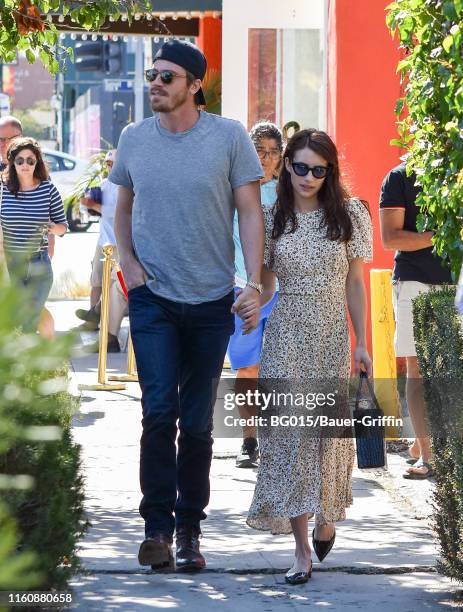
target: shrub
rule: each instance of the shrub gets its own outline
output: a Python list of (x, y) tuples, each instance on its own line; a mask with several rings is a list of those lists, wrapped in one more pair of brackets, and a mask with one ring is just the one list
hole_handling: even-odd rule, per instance
[[(436, 487), (434, 495), (434, 505), (435, 509), (434, 522), (440, 545), (441, 559), (438, 565), (441, 573), (463, 582), (463, 439), (462, 435), (463, 397), (461, 390), (463, 382), (463, 337), (461, 331), (461, 324), (454, 307), (455, 289), (451, 288), (444, 289), (420, 295), (414, 302), (414, 328), (419, 366), (422, 374), (430, 424), (433, 440), (434, 464), (436, 479)], [(444, 436), (442, 430), (447, 430)]]
[(449, 259), (455, 279), (457, 279), (463, 256), (463, 243), (460, 235), (463, 212), (463, 56), (461, 52), (463, 41), (463, 0), (396, 0), (388, 6), (387, 22), (393, 34), (397, 31), (401, 45), (407, 54), (399, 64), (398, 69), (405, 85), (405, 96), (398, 101), (396, 112), (400, 119), (405, 106), (409, 114), (399, 122), (399, 139), (393, 142), (408, 149), (410, 154), (406, 166), (416, 172), (418, 182), (423, 189), (416, 201), (422, 212), (419, 218), (419, 229), (435, 231), (433, 242), (439, 255)]
[[(58, 338), (53, 342), (45, 341), (35, 334), (23, 334), (17, 330), (27, 313), (24, 295), (16, 293), (13, 289), (2, 286), (0, 293), (0, 481), (3, 502), (9, 517), (0, 515), (0, 532), (6, 539), (0, 538), (0, 570), (3, 555), (9, 564), (22, 563), (35, 572), (23, 580), (22, 588), (33, 586), (41, 589), (62, 588), (77, 565), (76, 554), (77, 542), (86, 527), (83, 517), (83, 486), (80, 474), (79, 448), (72, 440), (70, 431), (71, 417), (77, 407), (77, 401), (67, 393), (67, 368), (64, 364), (71, 347), (72, 338)], [(24, 554), (18, 557), (13, 545), (15, 538), (16, 531), (16, 548)], [(17, 584), (12, 576), (10, 588)]]

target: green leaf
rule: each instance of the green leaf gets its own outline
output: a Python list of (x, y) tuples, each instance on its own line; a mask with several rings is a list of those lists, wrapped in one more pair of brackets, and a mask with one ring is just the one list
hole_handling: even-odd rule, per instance
[(401, 115), (405, 104), (405, 102), (404, 98), (399, 98), (396, 103), (395, 110), (395, 114), (398, 118)]
[(445, 37), (442, 43), (442, 46), (447, 53), (449, 53), (449, 52), (452, 47), (454, 42), (454, 37), (451, 35), (449, 35)]
[(30, 64), (33, 64), (35, 61), (35, 54), (30, 50), (32, 49), (26, 49), (26, 52), (25, 52), (27, 60)]
[(458, 126), (456, 122), (454, 121), (449, 121), (451, 122), (447, 122), (444, 127), (445, 130), (450, 132), (451, 131), (458, 130)]
[(443, 7), (443, 12), (444, 16), (451, 20), (456, 19), (457, 15), (456, 14), (454, 2), (453, 0), (449, 1), (444, 2)]

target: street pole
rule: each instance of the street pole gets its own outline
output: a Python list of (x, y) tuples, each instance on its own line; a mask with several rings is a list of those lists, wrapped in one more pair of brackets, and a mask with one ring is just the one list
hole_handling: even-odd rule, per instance
[(143, 121), (144, 115), (144, 44), (142, 36), (137, 36), (136, 41), (135, 68), (134, 88), (135, 106), (135, 122)]
[(57, 110), (55, 111), (57, 120), (57, 128), (56, 133), (57, 149), (62, 151), (64, 148), (64, 141), (63, 134), (64, 124), (63, 120), (64, 104), (64, 74), (60, 71), (57, 77), (57, 91), (56, 95), (57, 105)]

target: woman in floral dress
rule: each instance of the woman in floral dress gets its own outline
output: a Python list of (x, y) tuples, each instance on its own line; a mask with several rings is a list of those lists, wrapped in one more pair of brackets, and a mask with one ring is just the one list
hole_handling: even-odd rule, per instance
[[(261, 359), (260, 379), (316, 381), (336, 379), (347, 385), (351, 372), (351, 355), (346, 303), (352, 321), (356, 340), (354, 359), (355, 373), (364, 368), (371, 376), (371, 360), (366, 347), (366, 303), (363, 265), (372, 256), (372, 230), (369, 212), (365, 202), (351, 198), (341, 181), (336, 147), (326, 133), (312, 129), (298, 132), (290, 139), (283, 156), (283, 165), (277, 189), (278, 199), (274, 208), (264, 210), (266, 234), (263, 274), (264, 301), (271, 298), (276, 276), (280, 286), (279, 299), (268, 321)], [(295, 540), (295, 560), (286, 577), (287, 583), (298, 584), (307, 581), (311, 574), (311, 551), (308, 539), (308, 520), (315, 514), (315, 528), (312, 535), (315, 551), (321, 561), (333, 546), (335, 534), (334, 523), (345, 519), (345, 508), (352, 503), (351, 480), (354, 458), (353, 438), (306, 435), (304, 428), (263, 427), (259, 434), (261, 442), (261, 456), (256, 487), (247, 522), (249, 526), (274, 533), (293, 533)]]

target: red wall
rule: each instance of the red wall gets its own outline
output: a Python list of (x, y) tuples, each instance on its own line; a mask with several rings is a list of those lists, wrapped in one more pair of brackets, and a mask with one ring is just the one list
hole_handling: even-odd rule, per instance
[(248, 121), (247, 126), (249, 130), (259, 120), (263, 119), (274, 122), (276, 121), (275, 110), (275, 98), (277, 71), (276, 59), (277, 37), (275, 29), (253, 29), (249, 31), (248, 88)]
[(394, 111), (395, 103), (401, 92), (399, 78), (396, 74), (397, 64), (400, 58), (397, 41), (393, 41), (385, 23), (387, 0), (329, 0), (328, 44), (328, 131), (338, 147), (345, 176), (355, 195), (369, 201), (374, 227), (374, 261), (367, 266), (366, 279), (369, 294), (369, 268), (391, 268), (393, 263), (393, 253), (384, 251), (380, 241), (378, 202), (381, 183), (388, 170), (399, 163), (400, 149), (389, 145), (389, 141), (396, 136), (396, 128)]
[(197, 45), (201, 48), (207, 59), (208, 65), (208, 69), (213, 70), (221, 71), (222, 67), (222, 22), (221, 18), (205, 17), (200, 20), (200, 26), (199, 35), (197, 38)]

